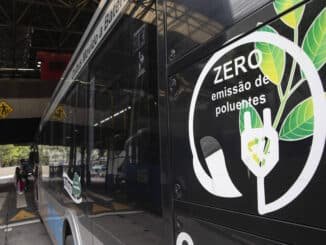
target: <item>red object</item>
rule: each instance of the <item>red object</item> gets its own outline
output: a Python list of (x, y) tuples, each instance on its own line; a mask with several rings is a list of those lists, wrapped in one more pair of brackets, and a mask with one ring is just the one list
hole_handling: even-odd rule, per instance
[(23, 192), (25, 187), (25, 184), (23, 180), (22, 179), (18, 179), (17, 182), (17, 186), (18, 192)]
[(41, 75), (41, 80), (52, 81), (59, 81), (66, 67), (67, 66), (72, 55), (69, 53), (58, 53), (42, 51), (38, 51), (40, 52), (37, 52), (37, 59), (42, 62), (41, 63), (40, 71)]

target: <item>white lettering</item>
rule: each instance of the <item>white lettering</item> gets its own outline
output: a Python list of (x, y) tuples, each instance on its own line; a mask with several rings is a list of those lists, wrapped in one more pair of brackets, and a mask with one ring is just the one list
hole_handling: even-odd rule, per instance
[(246, 60), (245, 56), (240, 56), (219, 66), (214, 67), (213, 70), (216, 74), (214, 81), (214, 84), (217, 84), (227, 80), (229, 80), (240, 75), (240, 73), (247, 73), (249, 69), (253, 70), (259, 68), (262, 62), (263, 57), (261, 51), (257, 49), (255, 49), (251, 51)]
[(213, 70), (216, 72), (216, 76), (215, 79), (214, 84), (219, 84), (217, 83), (223, 82), (223, 78), (219, 78), (221, 73), (222, 68), (221, 66), (217, 66), (219, 67), (215, 67)]
[(247, 70), (244, 65), (245, 65), (245, 57), (243, 56), (239, 56), (241, 57), (237, 57), (234, 61), (235, 65), (235, 75), (238, 76), (239, 74), (239, 68), (241, 69), (244, 74), (245, 72), (246, 74)]
[(231, 65), (232, 65), (232, 63), (234, 62), (230, 61), (228, 62), (223, 65), (224, 73), (224, 79), (227, 80), (228, 80), (234, 77), (234, 75), (233, 74), (229, 74), (228, 76), (228, 72), (232, 72), (233, 71), (232, 67), (228, 67)]
[[(251, 52), (250, 53), (248, 57), (248, 64), (250, 68), (254, 70), (255, 69), (259, 68), (259, 67), (261, 64), (263, 58), (262, 55), (261, 51), (257, 49), (256, 49)], [(257, 61), (256, 62), (256, 64), (253, 63), (253, 60)]]

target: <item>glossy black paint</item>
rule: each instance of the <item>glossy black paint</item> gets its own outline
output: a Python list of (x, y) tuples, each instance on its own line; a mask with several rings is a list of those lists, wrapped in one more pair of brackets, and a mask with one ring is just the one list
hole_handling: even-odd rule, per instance
[(271, 0), (256, 0), (252, 1), (240, 0), (235, 1), (229, 0), (223, 0), (219, 1), (211, 0), (198, 1), (190, 0), (179, 0), (175, 1), (166, 1), (167, 31), (167, 50), (169, 57), (169, 63), (183, 57), (187, 52), (191, 52), (192, 49), (200, 45), (204, 45), (211, 39), (223, 35), (224, 32), (231, 27), (268, 3)]
[[(243, 165), (236, 167), (228, 165), (234, 181), (244, 195), (240, 198), (231, 200), (215, 197), (202, 188), (194, 174), (188, 136), (188, 121), (190, 100), (198, 77), (205, 64), (214, 52), (245, 36), (265, 24), (270, 24), (274, 27), (281, 27), (279, 17), (274, 11), (272, 1), (214, 0), (197, 1), (193, 0), (180, 0), (176, 1), (156, 0), (156, 23), (147, 23), (146, 14), (136, 20), (125, 14), (102, 44), (78, 79), (83, 81), (84, 94), (80, 89), (75, 95), (72, 106), (75, 111), (80, 107), (85, 109), (84, 117), (72, 123), (53, 122), (43, 125), (43, 144), (70, 147), (71, 158), (64, 168), (71, 168), (80, 173), (83, 189), (82, 197), (87, 201), (81, 205), (73, 204), (63, 189), (61, 179), (52, 178), (42, 180), (45, 187), (52, 185), (52, 193), (65, 208), (80, 208), (79, 218), (83, 226), (94, 235), (89, 243), (121, 244), (116, 239), (117, 235), (126, 244), (153, 244), (168, 245), (176, 244), (176, 239), (180, 232), (187, 232), (193, 237), (194, 245), (233, 244), (259, 245), (308, 244), (321, 245), (326, 243), (325, 207), (326, 199), (323, 193), (326, 169), (324, 157), (317, 173), (308, 187), (295, 201), (282, 209), (266, 215), (257, 214), (256, 180)], [(145, 139), (138, 142), (136, 147), (144, 147), (143, 153), (148, 154), (156, 153), (155, 163), (160, 166), (160, 178), (154, 174), (156, 182), (161, 181), (161, 205), (154, 202), (154, 211), (160, 222), (146, 222), (146, 217), (125, 222), (129, 215), (107, 216), (94, 212), (94, 203), (109, 208), (115, 209), (110, 201), (121, 201), (133, 208), (127, 211), (134, 211), (135, 199), (154, 187), (147, 183), (143, 189), (134, 195), (114, 183), (112, 176), (106, 169), (105, 176), (98, 172), (91, 174), (89, 170), (103, 160), (90, 158), (93, 152), (98, 151), (105, 161), (108, 167), (117, 150), (122, 151), (130, 136), (137, 136), (128, 130), (136, 132), (141, 128), (133, 125), (126, 127), (131, 121), (129, 112), (125, 114), (124, 119), (115, 120), (115, 123), (99, 123), (117, 111), (129, 105), (131, 94), (137, 95), (138, 90), (143, 92), (146, 99), (134, 107), (142, 109), (148, 106), (153, 108), (152, 112), (134, 120), (136, 124), (148, 123), (156, 136), (158, 122), (158, 136), (151, 144)], [(273, 200), (286, 191), (302, 168), (302, 163), (294, 166), (291, 174), (279, 170), (273, 173), (268, 187), (271, 194), (268, 198)], [(223, 139), (229, 150), (227, 157), (229, 161), (239, 163), (239, 142), (232, 132), (234, 114), (226, 124), (232, 137)], [(325, 0), (299, 1), (297, 5), (285, 11), (283, 15), (307, 2), (305, 18), (312, 19), (325, 5)], [(149, 229), (139, 231), (134, 239), (124, 235), (137, 221), (144, 221)], [(300, 149), (289, 164), (295, 164), (308, 152), (309, 139), (300, 145)], [(158, 230), (156, 242), (140, 236), (148, 233), (151, 228)], [(300, 95), (291, 105), (298, 102), (307, 95), (307, 87), (299, 89)], [(81, 167), (76, 166), (77, 152), (86, 157), (81, 160)], [(271, 97), (276, 96), (268, 85), (264, 91)], [(145, 55), (145, 63), (140, 64), (138, 50)], [(207, 131), (213, 127), (203, 120), (195, 123), (202, 126), (207, 124)], [(204, 88), (201, 96), (210, 95), (210, 86)], [(246, 49), (226, 55), (231, 59), (241, 52), (245, 53)], [(291, 39), (288, 29), (281, 28), (284, 35)], [(143, 29), (147, 40), (143, 44), (141, 34)], [(77, 138), (70, 127), (81, 133)], [(159, 152), (151, 149), (159, 143)], [(280, 168), (288, 170), (287, 161)], [(320, 73), (322, 78), (326, 77), (324, 68)], [(273, 101), (268, 105), (275, 106), (279, 102)], [(145, 212), (153, 210), (143, 205)], [(285, 185), (278, 183), (280, 179), (285, 180)], [(281, 154), (293, 154), (292, 150)], [(61, 177), (60, 173), (49, 177)], [(140, 86), (149, 84), (149, 89)], [(307, 30), (304, 23), (300, 28)], [(135, 5), (135, 11), (142, 5)], [(72, 91), (62, 91), (69, 95)], [(122, 195), (129, 197), (123, 201)], [(196, 133), (205, 135), (205, 131)], [(224, 132), (220, 130), (219, 134), (223, 136)], [(132, 181), (130, 186), (138, 184)], [(155, 12), (152, 5), (150, 11)]]
[(163, 244), (174, 244), (175, 239), (174, 237), (174, 233), (173, 190), (174, 185), (173, 180), (172, 168), (170, 156), (170, 145), (169, 141), (170, 137), (169, 132), (170, 125), (169, 124), (169, 106), (168, 95), (169, 87), (167, 82), (167, 70), (166, 70), (168, 59), (166, 49), (166, 4), (165, 0), (156, 0), (157, 14), (157, 44), (158, 70), (157, 74), (158, 80), (158, 106), (159, 128), (160, 159), (161, 165), (161, 175), (162, 197), (162, 209), (165, 221), (164, 228), (165, 236)]
[(187, 231), (192, 237), (194, 244), (198, 244), (213, 245), (217, 244), (230, 245), (238, 244), (245, 245), (257, 244), (272, 245), (284, 245), (285, 243), (278, 242), (274, 240), (267, 239), (254, 235), (231, 228), (228, 228), (224, 226), (219, 225), (215, 225), (219, 222), (214, 222), (210, 223), (201, 219), (191, 218), (187, 218), (188, 213), (184, 213), (185, 216), (177, 216), (176, 219), (181, 225), (177, 232)]
[[(175, 238), (182, 231), (194, 234), (194, 244), (210, 244), (208, 238), (215, 242), (221, 241), (219, 236), (211, 237), (213, 229), (218, 235), (221, 231), (213, 225), (221, 226), (224, 234), (233, 233), (234, 237), (240, 237), (241, 242), (237, 240), (223, 241), (223, 244), (326, 244), (325, 216), (323, 210), (326, 200), (321, 190), (325, 184), (325, 155), (322, 160), (318, 170), (310, 184), (296, 200), (284, 208), (273, 213), (263, 216), (258, 215), (255, 189), (256, 181), (254, 177), (249, 175), (244, 165), (234, 172), (236, 176), (232, 178), (245, 195), (241, 198), (230, 201), (226, 199), (214, 197), (201, 187), (194, 175), (188, 137), (188, 116), (191, 97), (195, 83), (203, 67), (214, 52), (252, 32), (261, 26), (268, 23), (275, 27), (282, 27), (279, 18), (275, 13), (272, 3), (265, 3), (249, 11), (239, 19), (225, 18), (223, 27), (209, 37), (203, 36), (199, 42), (194, 42), (190, 34), (184, 36), (176, 32), (177, 26), (172, 24), (165, 25), (165, 35), (161, 36), (162, 42), (159, 48), (159, 54), (166, 54), (162, 59), (159, 72), (160, 82), (160, 114), (161, 132), (168, 132), (168, 136), (161, 137), (161, 149), (167, 154), (171, 154), (170, 160), (165, 156), (161, 156), (161, 161), (171, 169), (172, 165), (172, 172), (165, 171), (173, 180), (169, 185), (169, 189), (164, 191), (167, 197), (172, 190), (174, 197), (174, 204), (166, 206), (174, 216), (174, 230)], [(269, 200), (274, 200), (289, 188), (302, 169), (302, 166), (293, 166), (293, 175), (289, 176), (281, 170), (272, 173), (269, 179), (281, 179), (286, 182), (281, 184), (274, 181), (267, 187), (270, 191)], [(312, 20), (325, 5), (325, 1), (304, 1), (283, 13), (285, 14), (306, 3), (305, 19), (300, 27), (301, 31), (308, 29), (308, 19)], [(194, 12), (209, 16), (210, 10), (218, 12), (223, 10), (215, 10), (210, 1), (205, 4), (198, 4), (191, 1), (182, 1), (183, 8), (189, 10), (190, 17)], [(171, 18), (172, 7), (178, 5), (181, 1), (166, 1), (161, 4), (164, 11), (161, 16), (167, 21)], [(309, 150), (309, 140), (302, 143), (298, 152), (297, 159), (303, 158)], [(228, 148), (239, 149), (236, 142), (231, 137)], [(287, 27), (283, 27), (282, 35), (292, 38), (290, 31)], [(307, 95), (307, 87), (303, 87), (299, 90), (303, 99)], [(325, 76), (325, 69), (321, 69), (320, 75), (323, 80)], [(233, 150), (231, 154), (240, 155), (239, 150)], [(284, 151), (280, 154), (295, 154), (291, 151)], [(186, 22), (189, 18), (181, 18), (177, 20)], [(299, 97), (290, 104), (299, 103)], [(289, 168), (284, 162), (281, 168)], [(226, 4), (226, 0), (215, 4)], [(216, 19), (226, 15), (217, 15)], [(210, 122), (201, 121), (203, 125)], [(204, 9), (211, 5), (212, 9)], [(202, 8), (197, 12), (192, 10)], [(179, 26), (186, 25), (182, 22)], [(246, 179), (247, 185), (243, 184)]]
[[(275, 13), (272, 3), (263, 5), (260, 9), (253, 8), (252, 11), (247, 13), (247, 15), (237, 21), (233, 20), (233, 24), (224, 28), (218, 33), (209, 39), (197, 44), (191, 47), (193, 48), (188, 50), (188, 52), (184, 52), (180, 58), (174, 58), (168, 65), (168, 74), (172, 75), (184, 67), (189, 67), (192, 63), (210, 55), (214, 52), (233, 42), (250, 33), (257, 29), (265, 23), (269, 22), (279, 17)], [(302, 0), (296, 5), (290, 8), (283, 13), (284, 15), (309, 0)], [(261, 23), (258, 26), (257, 23)]]

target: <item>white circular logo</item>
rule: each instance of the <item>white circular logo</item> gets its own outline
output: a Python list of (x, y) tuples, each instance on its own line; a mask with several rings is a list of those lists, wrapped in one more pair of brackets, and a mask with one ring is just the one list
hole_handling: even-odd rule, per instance
[(190, 235), (184, 232), (181, 232), (178, 236), (176, 241), (176, 245), (194, 245), (193, 241)]
[[(300, 66), (304, 74), (310, 89), (313, 106), (314, 121), (313, 135), (310, 152), (303, 168), (300, 174), (292, 186), (280, 197), (276, 200), (270, 203), (266, 203), (265, 196), (264, 178), (272, 169), (277, 163), (279, 159), (278, 136), (271, 126), (271, 113), (269, 108), (264, 110), (264, 127), (258, 130), (252, 130), (250, 120), (245, 114), (245, 124), (249, 128), (241, 136), (241, 159), (256, 176), (257, 180), (258, 212), (264, 214), (275, 211), (284, 207), (293, 201), (308, 185), (315, 173), (322, 157), (326, 136), (326, 103), (323, 86), (317, 70), (310, 59), (301, 48), (291, 41), (275, 33), (257, 31), (233, 43), (214, 54), (206, 64), (199, 77), (195, 86), (190, 106), (189, 125), (188, 129), (190, 145), (193, 156), (193, 166), (196, 177), (205, 190), (218, 197), (231, 198), (237, 198), (243, 196), (230, 178), (225, 162), (223, 153), (218, 151), (205, 159), (208, 168), (210, 172), (211, 176), (208, 175), (200, 162), (195, 145), (194, 132), (194, 119), (195, 109), (200, 90), (205, 79), (216, 63), (218, 61), (229, 52), (242, 45), (259, 42), (270, 44), (283, 50), (290, 55)], [(263, 170), (255, 166), (250, 161), (248, 155), (244, 150), (253, 134), (258, 137), (267, 135), (271, 146), (272, 155), (263, 160), (270, 164)], [(219, 159), (219, 164), (213, 164), (216, 159)]]

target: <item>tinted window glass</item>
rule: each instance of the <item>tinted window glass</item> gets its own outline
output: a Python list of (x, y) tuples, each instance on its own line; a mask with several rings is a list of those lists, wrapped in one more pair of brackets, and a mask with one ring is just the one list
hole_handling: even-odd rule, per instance
[(167, 35), (168, 49), (168, 55), (172, 55), (173, 59), (173, 52), (175, 52), (175, 58), (181, 57), (188, 51), (199, 44), (203, 44), (212, 38), (220, 34), (237, 22), (260, 8), (271, 0), (257, 0), (253, 1), (241, 0), (222, 0), (218, 1), (214, 0), (197, 1), (193, 0), (179, 0), (175, 1), (167, 1), (166, 5), (167, 11), (167, 18), (166, 22), (168, 31)]
[(93, 109), (91, 115), (93, 128), (90, 137), (92, 148), (91, 154), (90, 181), (88, 188), (88, 195), (95, 203), (90, 210), (90, 216), (94, 223), (94, 233), (96, 237), (106, 244), (158, 244), (162, 237), (161, 200), (159, 149), (158, 142), (157, 93), (156, 68), (156, 35), (154, 22), (144, 23), (149, 20), (155, 20), (153, 10), (144, 13), (140, 21), (137, 13), (142, 9), (133, 5), (135, 13), (132, 17), (125, 15), (120, 22), (118, 28), (112, 33), (93, 62), (90, 75), (92, 83)]

